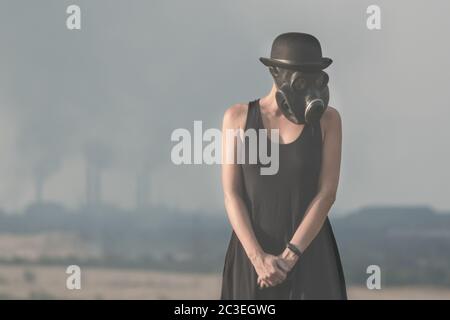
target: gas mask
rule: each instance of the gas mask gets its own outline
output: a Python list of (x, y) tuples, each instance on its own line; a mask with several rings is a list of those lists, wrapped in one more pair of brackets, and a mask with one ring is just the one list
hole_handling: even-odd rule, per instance
[(269, 69), (277, 87), (276, 98), (277, 103), (284, 116), (293, 123), (300, 124), (311, 123), (319, 121), (321, 117), (328, 105), (329, 99), (329, 94), (328, 83), (329, 79), (328, 74), (321, 70), (307, 71), (301, 71), (276, 67), (270, 67)]

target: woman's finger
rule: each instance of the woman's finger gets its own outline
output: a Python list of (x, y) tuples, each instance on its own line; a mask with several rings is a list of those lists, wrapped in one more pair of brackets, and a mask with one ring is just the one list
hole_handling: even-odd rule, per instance
[(260, 278), (259, 276), (257, 283), (259, 288), (263, 288), (268, 285), (267, 284), (261, 277)]
[(275, 274), (276, 272), (278, 275), (283, 277), (287, 275), (287, 270), (285, 270), (286, 265), (281, 266), (280, 263), (282, 264), (283, 262), (278, 261), (281, 259), (277, 259), (275, 262), (274, 266), (275, 270)]
[(290, 269), (287, 263), (281, 258), (276, 261), (278, 266), (285, 272), (289, 272), (290, 270)]
[(259, 285), (259, 286), (261, 289), (267, 287), (268, 287), (268, 285), (264, 280), (260, 280)]
[(272, 285), (276, 285), (276, 284), (281, 282), (282, 280), (282, 279), (281, 275), (277, 274), (274, 274), (270, 279), (269, 277), (270, 282), (274, 284)]
[(286, 278), (287, 274), (284, 270), (278, 267), (277, 267), (274, 273), (272, 274), (271, 279), (272, 280), (280, 282), (284, 280)]
[(264, 281), (270, 286), (275, 286), (277, 281), (275, 280), (277, 279), (269, 278)]

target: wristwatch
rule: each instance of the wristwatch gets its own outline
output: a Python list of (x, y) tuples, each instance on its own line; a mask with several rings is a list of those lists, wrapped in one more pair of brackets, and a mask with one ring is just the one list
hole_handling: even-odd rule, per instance
[(292, 251), (299, 257), (303, 254), (302, 253), (296, 246), (289, 242), (287, 244), (287, 248), (288, 248)]

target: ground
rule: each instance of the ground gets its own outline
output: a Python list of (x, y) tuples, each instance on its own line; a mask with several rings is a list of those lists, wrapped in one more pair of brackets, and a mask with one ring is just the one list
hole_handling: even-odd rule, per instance
[[(66, 280), (68, 276), (65, 272), (66, 268), (62, 266), (36, 266), (0, 265), (0, 299), (18, 298), (25, 299), (50, 299), (54, 298), (67, 299), (219, 299), (221, 279), (219, 274), (206, 275), (198, 274), (189, 274), (135, 270), (129, 269), (81, 268), (81, 290), (70, 290), (66, 288)], [(349, 299), (450, 299), (450, 289), (442, 289), (430, 287), (401, 287), (383, 288), (379, 290), (369, 290), (365, 288), (350, 286), (348, 290)]]

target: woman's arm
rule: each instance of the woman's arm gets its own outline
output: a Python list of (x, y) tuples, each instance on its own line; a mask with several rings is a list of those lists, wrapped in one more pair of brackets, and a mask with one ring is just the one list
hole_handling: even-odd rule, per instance
[[(321, 229), (331, 207), (335, 201), (339, 180), (341, 156), (342, 132), (342, 125), (340, 116), (337, 110), (329, 106), (321, 119), (321, 125), (324, 130), (322, 150), (323, 148), (321, 171), (319, 178), (319, 188), (318, 192), (311, 202), (306, 211), (303, 219), (293, 236), (290, 242), (299, 248), (303, 253)], [(297, 262), (298, 258), (290, 249), (286, 248), (279, 256), (280, 260), (278, 262), (288, 273)], [(265, 285), (265, 281), (260, 281)]]
[[(237, 164), (237, 136), (227, 136), (227, 131), (234, 130), (238, 130), (243, 128), (242, 120), (245, 106), (237, 104), (226, 110), (224, 115), (222, 129), (222, 184), (224, 195), (224, 201), (229, 220), (247, 255), (252, 258), (263, 252), (256, 238), (252, 228), (246, 206), (242, 198), (242, 180), (239, 164)], [(231, 150), (234, 154), (231, 164), (227, 156)]]
[[(243, 186), (240, 166), (237, 162), (237, 139), (236, 135), (228, 135), (226, 131), (244, 129), (248, 106), (240, 103), (229, 108), (224, 114), (222, 130), (222, 183), (224, 195), (224, 202), (228, 217), (233, 229), (241, 243), (246, 253), (260, 277), (266, 279), (268, 283), (275, 284), (284, 280), (286, 276), (286, 272), (280, 269), (276, 263), (277, 257), (265, 253), (258, 242), (253, 230), (246, 205), (243, 200), (242, 196), (243, 192)], [(226, 157), (232, 149), (234, 155), (232, 159)]]
[[(324, 137), (323, 140), (323, 152), (321, 170), (319, 181), (319, 188), (318, 192), (311, 202), (306, 211), (302, 221), (291, 239), (291, 243), (298, 247), (303, 253), (321, 229), (330, 209), (335, 201), (339, 180), (341, 156), (342, 132), (342, 125), (340, 116), (337, 110), (329, 106), (323, 116)], [(286, 259), (287, 264), (292, 268), (298, 258), (292, 253), (290, 249), (285, 249), (281, 256)]]

